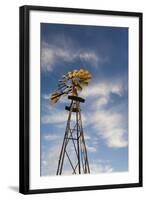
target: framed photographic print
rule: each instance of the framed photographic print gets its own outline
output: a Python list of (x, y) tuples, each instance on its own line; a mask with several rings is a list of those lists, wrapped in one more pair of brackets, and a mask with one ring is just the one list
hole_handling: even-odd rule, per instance
[(130, 12), (64, 8), (33, 6), (22, 6), (20, 9), (20, 192), (24, 194), (90, 190), (131, 187), (138, 187), (142, 186), (142, 13)]

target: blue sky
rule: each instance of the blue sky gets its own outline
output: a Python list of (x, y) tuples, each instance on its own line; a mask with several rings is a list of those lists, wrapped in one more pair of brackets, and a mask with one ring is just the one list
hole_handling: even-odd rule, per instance
[[(76, 25), (54, 24), (48, 24), (42, 23), (41, 26), (41, 128), (40, 132), (41, 136), (41, 176), (56, 175), (57, 164), (59, 152), (61, 147), (65, 129), (68, 111), (65, 111), (64, 107), (69, 104), (67, 98), (62, 98), (60, 102), (53, 106), (49, 104), (49, 96), (57, 87), (57, 82), (61, 77), (64, 74), (75, 69), (87, 69), (92, 75), (92, 79), (88, 87), (85, 88), (79, 95), (87, 100), (82, 106), (82, 116), (89, 161), (90, 165), (91, 173), (104, 173), (124, 171), (128, 171), (128, 28), (90, 26)], [(65, 169), (68, 174), (69, 169)]]

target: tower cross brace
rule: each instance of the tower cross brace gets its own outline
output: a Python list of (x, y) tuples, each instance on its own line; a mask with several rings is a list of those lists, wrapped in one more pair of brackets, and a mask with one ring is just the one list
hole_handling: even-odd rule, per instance
[[(67, 162), (72, 171), (72, 174), (85, 174), (90, 173), (90, 171), (87, 153), (87, 149), (85, 143), (84, 135), (83, 131), (81, 114), (80, 103), (86, 101), (82, 98), (77, 96), (67, 96), (69, 97), (67, 98), (71, 100), (70, 107), (66, 106), (65, 108), (68, 112), (69, 111), (67, 123), (63, 141), (59, 157), (57, 170), (56, 175), (60, 175), (64, 172), (65, 159), (66, 157), (66, 164)], [(68, 148), (72, 145), (72, 149)], [(72, 117), (74, 117), (74, 120), (72, 120)]]

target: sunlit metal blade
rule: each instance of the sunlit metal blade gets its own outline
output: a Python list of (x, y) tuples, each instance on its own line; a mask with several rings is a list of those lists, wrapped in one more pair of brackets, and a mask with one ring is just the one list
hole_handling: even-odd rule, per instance
[(84, 72), (84, 69), (80, 69), (79, 72), (82, 72), (80, 73)]
[(65, 87), (67, 87), (65, 84), (63, 85), (58, 85), (58, 89)]
[(89, 71), (88, 70), (84, 70), (84, 74), (89, 74)]
[(82, 88), (78, 81), (76, 81), (75, 85), (80, 92), (82, 89)]
[(67, 76), (67, 80), (72, 78), (72, 72), (68, 72), (66, 75)]
[(60, 83), (65, 83), (67, 81), (64, 79), (57, 81)]
[(78, 72), (79, 71), (75, 70), (73, 71), (73, 75), (71, 76), (76, 77), (77, 77)]
[(82, 89), (81, 85), (76, 85), (77, 89), (77, 90), (81, 91)]
[(66, 78), (66, 75), (61, 76), (64, 78)]
[(90, 79), (80, 79), (79, 82), (82, 83), (82, 82), (89, 83)]
[(65, 85), (63, 86), (58, 87), (58, 90), (64, 90), (68, 87)]
[(86, 79), (91, 79), (92, 78), (91, 74), (87, 74), (89, 75), (84, 75), (83, 78)]
[(56, 93), (58, 92), (54, 93), (53, 93), (50, 98), (51, 103), (53, 104), (57, 102), (60, 98), (62, 94), (60, 93)]
[(65, 91), (64, 94), (66, 94), (66, 95), (70, 93), (72, 90), (67, 90), (69, 91)]
[(88, 82), (81, 81), (80, 83), (81, 87), (82, 85), (83, 87), (88, 85)]

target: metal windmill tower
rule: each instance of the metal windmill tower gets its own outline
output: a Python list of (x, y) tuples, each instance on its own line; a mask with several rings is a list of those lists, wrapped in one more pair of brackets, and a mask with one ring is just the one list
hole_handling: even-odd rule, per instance
[(65, 163), (67, 163), (70, 168), (71, 168), (72, 172), (72, 174), (83, 174), (90, 173), (90, 171), (87, 153), (87, 149), (85, 143), (83, 128), (82, 123), (81, 112), (80, 103), (84, 103), (85, 101), (84, 99), (78, 96), (78, 92), (82, 90), (84, 86), (87, 86), (89, 82), (92, 77), (90, 73), (86, 70), (82, 69), (78, 70), (75, 70), (64, 75), (63, 76), (61, 80), (59, 80), (58, 87), (57, 91), (56, 91), (52, 94), (50, 99), (52, 103), (56, 103), (60, 98), (62, 96), (68, 95), (68, 99), (70, 100), (70, 105), (65, 107), (65, 108), (68, 112), (68, 117), (65, 132), (63, 141), (59, 157), (57, 170), (56, 174), (60, 176), (63, 172)]

